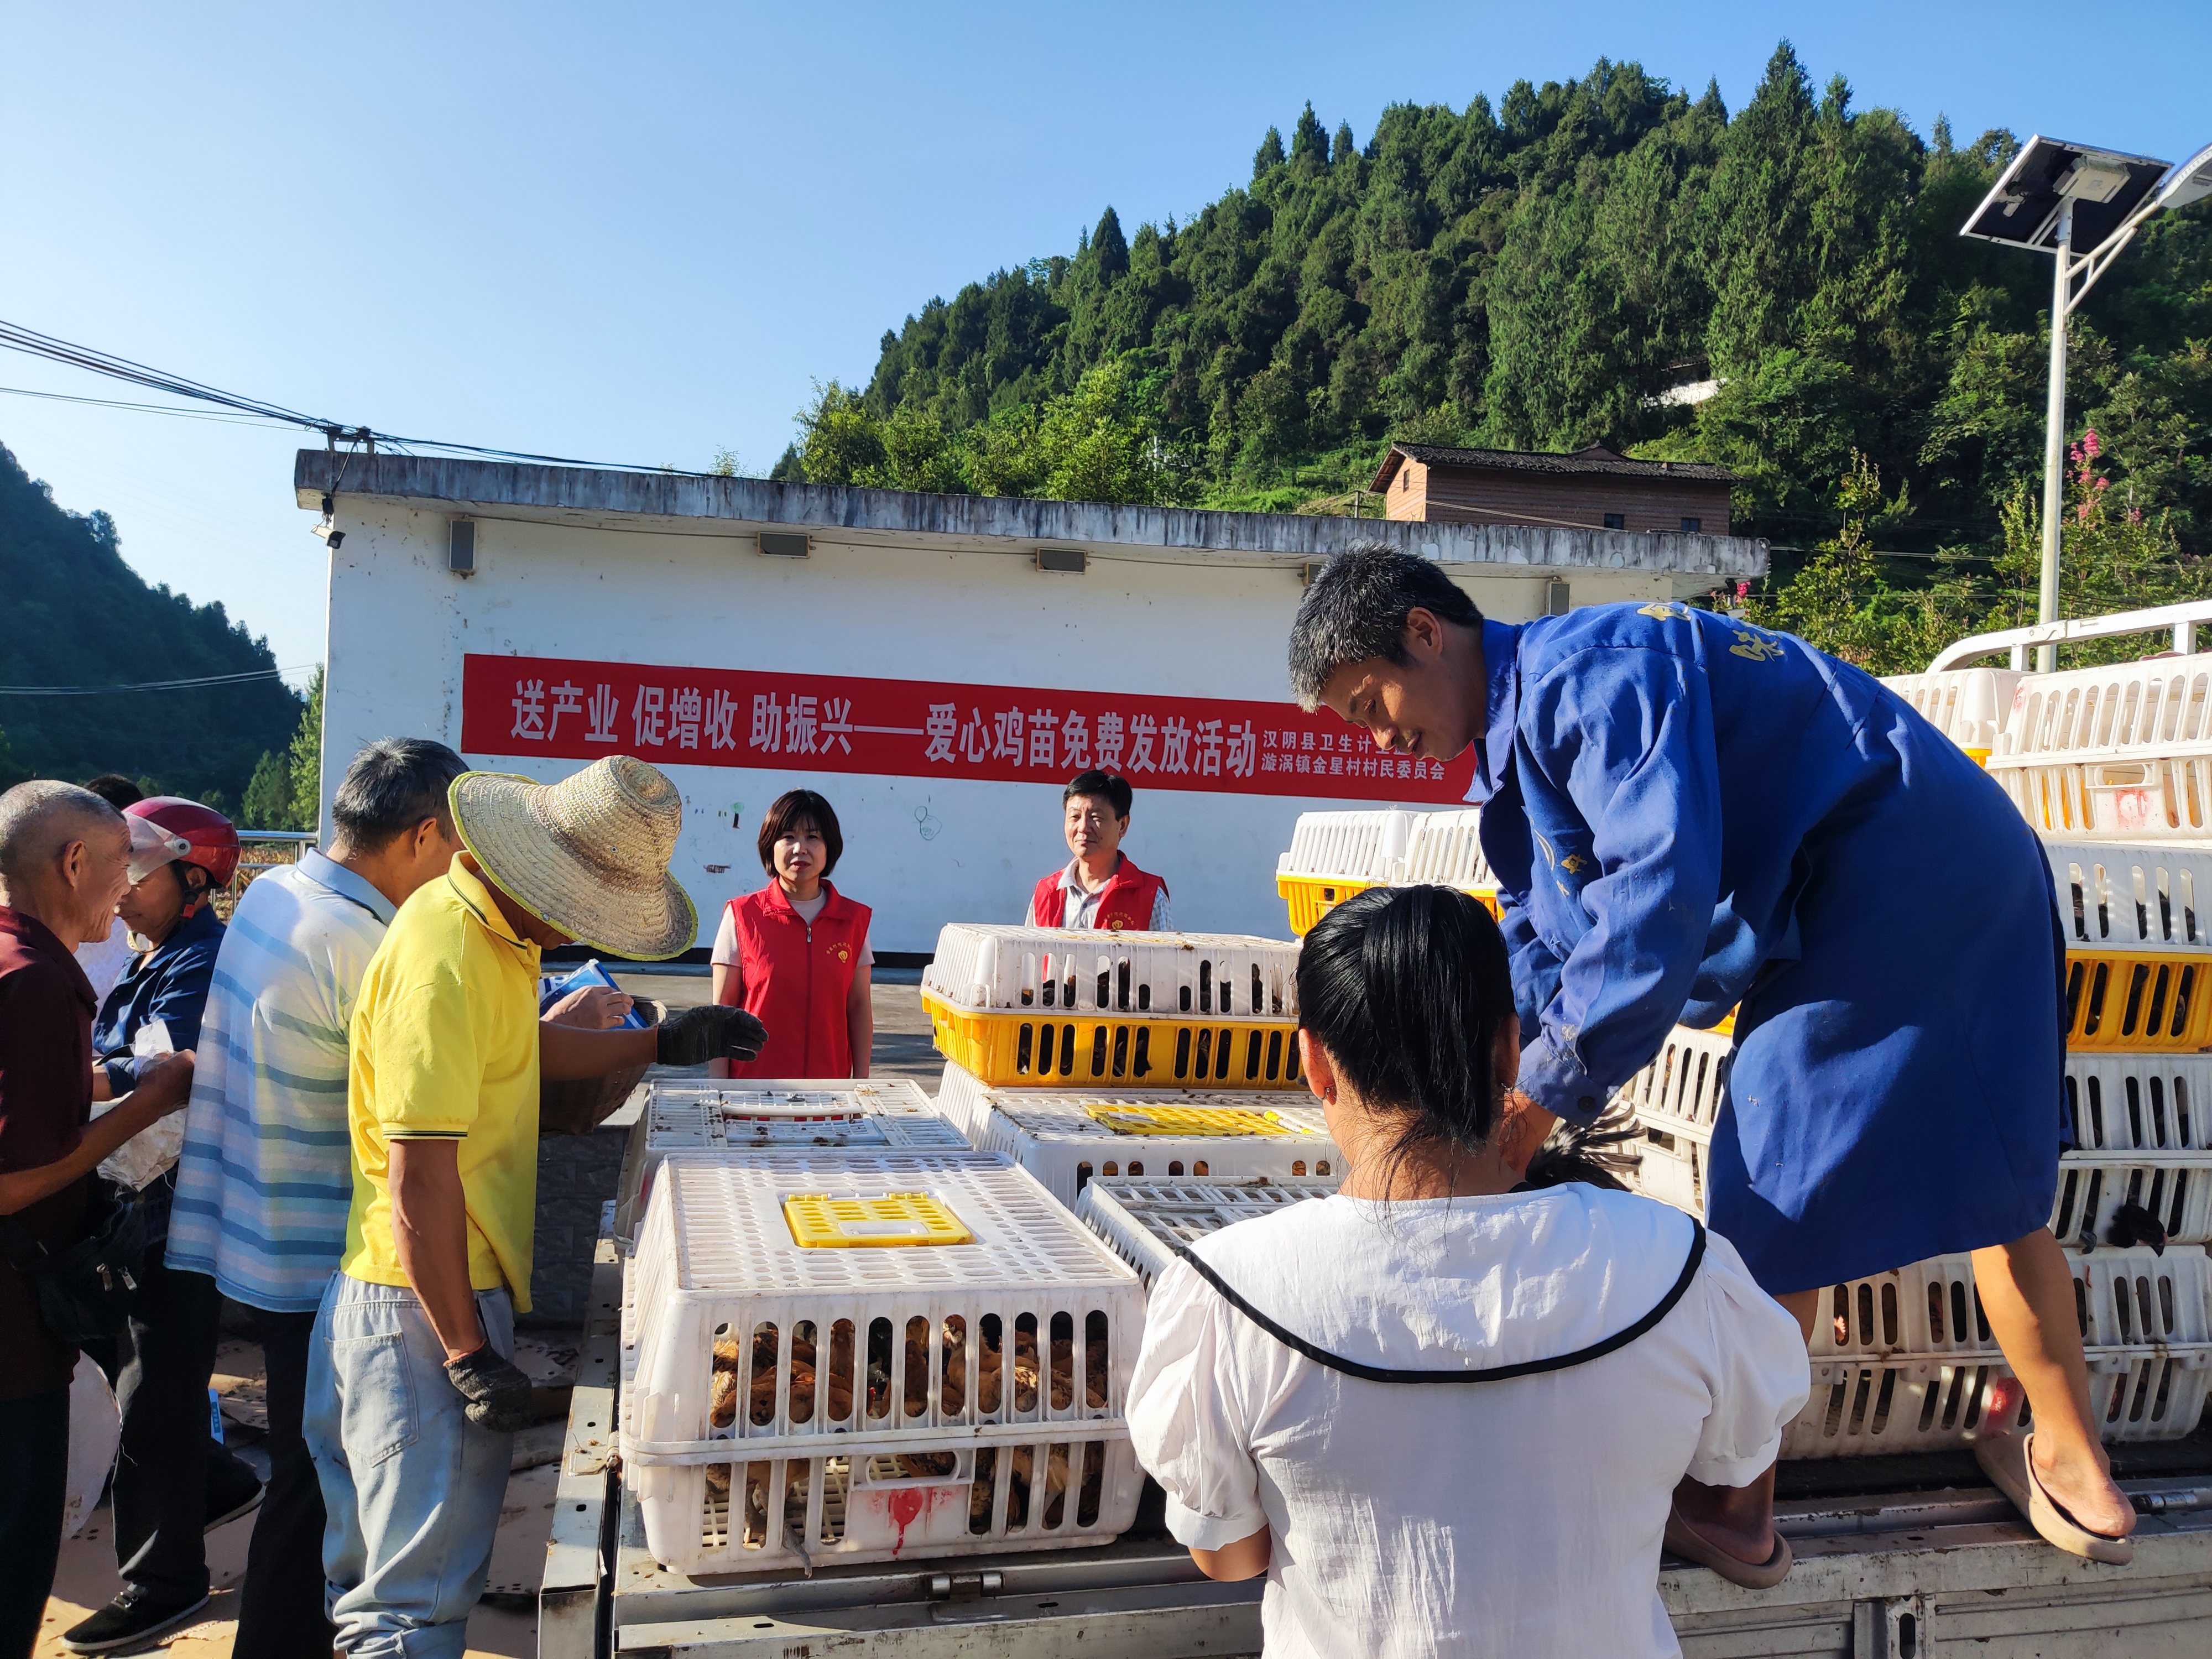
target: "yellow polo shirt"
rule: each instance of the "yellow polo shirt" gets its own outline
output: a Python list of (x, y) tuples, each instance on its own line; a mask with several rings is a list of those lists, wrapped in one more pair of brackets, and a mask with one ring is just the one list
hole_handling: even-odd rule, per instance
[(458, 854), (447, 875), (424, 884), (401, 906), (366, 972), (350, 1025), (348, 1115), (355, 1180), (342, 1272), (370, 1284), (406, 1285), (392, 1237), (388, 1145), (399, 1139), (454, 1140), (465, 1203), (471, 1285), (477, 1290), (509, 1289), (518, 1312), (530, 1308), (539, 1099), (538, 998), (540, 948), (516, 936), (481, 879), (464, 869)]

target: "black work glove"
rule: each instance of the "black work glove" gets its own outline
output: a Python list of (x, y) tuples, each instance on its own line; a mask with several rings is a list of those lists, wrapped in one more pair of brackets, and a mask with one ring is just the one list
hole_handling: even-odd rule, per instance
[(466, 1399), (465, 1415), (471, 1423), (495, 1432), (512, 1433), (530, 1426), (534, 1419), (530, 1378), (509, 1359), (500, 1355), (489, 1341), (476, 1350), (445, 1364), (445, 1371), (454, 1388)]
[(674, 1010), (656, 1027), (659, 1033), (658, 1061), (664, 1066), (689, 1066), (726, 1057), (749, 1060), (757, 1054), (767, 1041), (768, 1032), (760, 1021), (743, 1008), (716, 1004)]

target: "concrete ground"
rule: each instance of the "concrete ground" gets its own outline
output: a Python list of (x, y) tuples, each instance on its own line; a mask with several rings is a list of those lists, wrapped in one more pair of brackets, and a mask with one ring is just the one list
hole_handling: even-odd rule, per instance
[[(536, 1650), (535, 1594), (550, 1528), (556, 1469), (550, 1461), (513, 1474), (495, 1540), (488, 1596), (468, 1621), (469, 1655), (533, 1659)], [(117, 1589), (109, 1510), (103, 1504), (77, 1535), (64, 1540), (55, 1589), (34, 1653), (37, 1659), (63, 1659), (61, 1634), (107, 1601)], [(874, 981), (875, 1036), (872, 1074), (913, 1078), (933, 1097), (945, 1064), (932, 1048), (929, 1022), (920, 1003), (917, 970), (878, 969)], [(209, 1604), (184, 1627), (156, 1644), (180, 1659), (228, 1659), (235, 1632), (236, 1604), (253, 1522), (250, 1516), (216, 1529), (206, 1540), (215, 1591)], [(217, 1378), (234, 1444), (246, 1460), (266, 1469), (255, 1443), (259, 1422), (259, 1352), (247, 1342), (226, 1342), (218, 1362)], [(680, 1006), (708, 1000), (708, 981), (703, 974), (623, 972), (616, 976), (627, 990)], [(559, 1343), (547, 1333), (533, 1333), (553, 1350)], [(534, 1449), (526, 1444), (517, 1462), (531, 1462)], [(526, 1437), (544, 1440), (550, 1431), (541, 1427)]]

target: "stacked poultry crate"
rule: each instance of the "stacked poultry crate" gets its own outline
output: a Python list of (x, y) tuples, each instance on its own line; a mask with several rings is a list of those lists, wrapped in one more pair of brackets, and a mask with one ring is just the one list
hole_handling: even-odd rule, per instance
[(947, 1066), (937, 1107), (977, 1148), (1006, 1156), (1073, 1209), (1092, 1184), (1127, 1180), (1316, 1184), (1332, 1191), (1341, 1164), (1321, 1107), (1302, 1085), (1297, 1044), (1296, 944), (1236, 936), (1090, 932), (956, 925), (944, 929), (922, 992)]
[(1276, 884), (1288, 907), (1291, 929), (1300, 939), (1334, 906), (1372, 886), (1432, 884), (1455, 887), (1476, 897), (1496, 915), (1498, 911), (1496, 880), (1480, 851), (1478, 811), (1472, 809), (1422, 812), (1395, 810), (1317, 811), (1300, 815), (1291, 848), (1279, 855)]
[(1141, 1334), (1142, 1285), (1025, 1173), (972, 1147), (912, 1082), (657, 1079), (633, 1133), (617, 1207), (617, 1231), (632, 1249), (625, 1268), (620, 1434), (625, 1477), (654, 1559), (678, 1572), (744, 1572), (1110, 1542), (1132, 1520), (1141, 1481), (1127, 1443), (1125, 1391)]
[[(2212, 1376), (2212, 1079), (2206, 1013), (2212, 999), (2212, 934), (2197, 907), (2212, 876), (2212, 852), (2054, 841), (2046, 844), (2068, 938), (2066, 1111), (2070, 1150), (2063, 1154), (2050, 1225), (2071, 1261), (2096, 1414), (2109, 1441), (2179, 1439), (2197, 1427)], [(1814, 1333), (1813, 1398), (1785, 1439), (1785, 1457), (1827, 1456), (1960, 1445), (1977, 1424), (1991, 1382), (2008, 1374), (1974, 1293), (1969, 1259), (1942, 1257), (1832, 1289)], [(1714, 1125), (1723, 1097), (1732, 1037), (1677, 1027), (1653, 1061), (1620, 1091), (1644, 1130), (1638, 1183), (1647, 1194), (1703, 1215)]]

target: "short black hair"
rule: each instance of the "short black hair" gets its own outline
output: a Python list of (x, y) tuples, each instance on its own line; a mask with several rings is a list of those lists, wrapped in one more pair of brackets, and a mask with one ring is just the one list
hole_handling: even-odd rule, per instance
[(779, 839), (801, 827), (811, 825), (823, 836), (827, 856), (821, 875), (825, 879), (831, 875), (842, 854), (842, 831), (834, 809), (822, 794), (808, 789), (794, 789), (777, 797), (763, 817), (756, 844), (763, 870), (774, 875), (774, 847)]
[(1503, 1093), (1494, 1071), (1493, 1043), (1516, 1007), (1505, 944), (1488, 910), (1465, 893), (1439, 884), (1371, 888), (1334, 907), (1308, 933), (1300, 950), (1296, 975), (1301, 1026), (1310, 1033), (1361, 1101), (1370, 1107), (1408, 1112), (1412, 1119), (1395, 1152), (1431, 1140), (1470, 1152), (1487, 1139), (1497, 1122)]
[(1096, 797), (1105, 799), (1112, 808), (1115, 818), (1129, 817), (1133, 798), (1133, 788), (1124, 777), (1094, 768), (1079, 774), (1072, 780), (1063, 791), (1063, 810), (1069, 800), (1079, 796)]
[(1397, 664), (1407, 661), (1403, 641), (1407, 617), (1416, 607), (1428, 610), (1449, 623), (1478, 629), (1485, 618), (1472, 599), (1435, 562), (1375, 542), (1352, 548), (1328, 561), (1307, 588), (1293, 623), (1289, 647), (1289, 672), (1293, 695), (1309, 713), (1319, 707), (1327, 683), (1344, 665), (1381, 658)]
[(145, 799), (143, 791), (135, 781), (121, 774), (108, 773), (87, 780), (82, 787), (102, 799), (119, 811)]
[(465, 761), (449, 747), (432, 740), (412, 738), (383, 738), (366, 744), (351, 760), (332, 803), (332, 817), (340, 834), (351, 845), (365, 852), (386, 847), (398, 836), (413, 831), (425, 819), (434, 817), (449, 840), (453, 836), (447, 793), (453, 780), (470, 769)]

